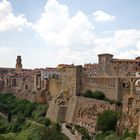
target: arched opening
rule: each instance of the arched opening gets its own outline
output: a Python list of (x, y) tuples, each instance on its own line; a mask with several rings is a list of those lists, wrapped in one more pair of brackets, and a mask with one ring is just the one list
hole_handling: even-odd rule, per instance
[(122, 80), (121, 84), (121, 88), (127, 89), (130, 88), (130, 83), (127, 79), (123, 79), (125, 80)]
[(122, 99), (124, 99), (122, 98), (126, 95), (129, 95), (130, 93), (130, 81), (127, 79), (122, 79), (120, 83), (120, 92), (119, 96), (120, 94), (119, 98)]
[(136, 79), (138, 80), (135, 80), (134, 85), (134, 90), (136, 94), (140, 94), (140, 79)]

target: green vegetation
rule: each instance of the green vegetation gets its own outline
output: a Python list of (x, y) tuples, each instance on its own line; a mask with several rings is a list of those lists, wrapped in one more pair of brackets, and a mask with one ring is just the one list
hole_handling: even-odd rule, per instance
[(17, 98), (14, 95), (10, 94), (0, 94), (0, 103), (3, 105), (7, 106), (7, 107), (10, 111), (12, 116), (15, 115), (21, 116), (34, 118), (39, 117), (43, 117), (47, 114), (46, 113), (48, 106), (46, 105), (44, 105), (36, 103), (30, 102), (26, 100), (15, 99)]
[(96, 140), (120, 140), (120, 137), (117, 136), (116, 133), (112, 131), (110, 131), (103, 133), (99, 134), (96, 136)]
[(67, 140), (69, 139), (62, 134), (56, 129), (55, 124), (53, 124), (52, 128), (48, 127), (49, 128), (46, 128), (38, 124), (30, 122), (26, 122), (26, 130), (25, 128), (21, 131), (18, 133), (12, 133), (4, 134), (0, 135), (3, 139), (4, 137), (4, 140), (10, 140), (8, 139), (13, 140)]
[(11, 119), (11, 113), (9, 108), (6, 104), (0, 103), (0, 111), (3, 115), (7, 116), (7, 119), (10, 123)]
[(123, 105), (122, 104), (121, 101), (109, 100), (111, 99), (106, 98), (104, 93), (100, 91), (96, 91), (94, 92), (90, 90), (88, 90), (84, 93), (84, 97), (91, 98), (95, 99), (102, 100), (109, 102), (111, 104), (115, 104), (119, 106)]
[(131, 139), (134, 140), (136, 139), (136, 132), (135, 131), (129, 132), (128, 132), (127, 128), (122, 137), (124, 140), (125, 140), (129, 139), (128, 140), (130, 139), (131, 140)]
[(75, 125), (75, 129), (82, 135), (82, 140), (91, 140), (91, 137), (86, 129), (86, 128), (83, 127), (78, 125)]
[[(135, 137), (131, 136), (127, 136), (125, 137), (121, 136), (123, 137), (117, 135), (115, 132), (111, 131), (106, 131), (108, 132), (102, 133), (97, 135), (95, 140), (136, 140), (136, 135)], [(129, 135), (129, 134), (128, 133), (128, 135)]]
[(118, 121), (117, 113), (111, 110), (107, 110), (98, 115), (97, 121), (97, 125), (98, 129), (99, 130), (103, 132), (110, 131), (111, 130), (115, 131), (116, 129), (117, 119)]
[(0, 94), (0, 113), (2, 113), (0, 116), (0, 140), (61, 140), (68, 140), (68, 138), (62, 134), (60, 132), (61, 128), (59, 124), (57, 123), (52, 124), (50, 120), (47, 117), (46, 119), (46, 114), (48, 107), (48, 105), (41, 104), (30, 102), (26, 100), (17, 99), (16, 97), (11, 94)]
[(119, 115), (115, 112), (111, 110), (107, 110), (98, 115), (97, 120), (97, 126), (98, 130), (100, 133), (96, 136), (95, 140), (135, 140), (136, 138), (136, 132), (128, 132), (128, 130), (126, 130), (122, 136), (118, 136), (115, 132), (116, 131), (116, 127), (118, 116)]
[[(118, 119), (118, 114), (115, 112), (111, 110), (106, 110), (108, 111), (105, 111), (98, 115), (97, 122), (97, 128), (100, 133), (96, 136), (96, 140), (135, 140), (136, 138), (136, 132), (127, 133), (129, 132), (127, 131), (122, 135), (124, 136), (119, 136), (115, 133), (116, 129), (116, 127)], [(115, 105), (120, 106), (122, 105), (121, 101), (109, 100), (111, 99), (106, 98), (104, 93), (100, 91), (96, 91), (94, 92), (90, 90), (88, 90), (84, 93), (84, 97), (96, 99), (106, 101), (110, 103), (111, 104), (117, 104)]]
[(41, 124), (47, 127), (48, 127), (52, 124), (51, 123), (50, 119), (42, 117), (38, 118), (35, 119), (36, 122)]
[(105, 96), (103, 92), (99, 91), (92, 92), (91, 90), (87, 90), (84, 95), (84, 97), (93, 98), (101, 100), (104, 100), (105, 98)]

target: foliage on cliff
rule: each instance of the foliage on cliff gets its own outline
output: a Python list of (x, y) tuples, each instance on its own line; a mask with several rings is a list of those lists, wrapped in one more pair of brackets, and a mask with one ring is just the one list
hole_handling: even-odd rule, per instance
[(90, 90), (87, 90), (84, 95), (84, 97), (93, 98), (101, 100), (104, 100), (105, 98), (105, 94), (104, 93), (100, 91), (96, 91), (94, 92)]
[(82, 140), (91, 140), (91, 138), (88, 132), (85, 127), (79, 126), (80, 125), (75, 125), (75, 129), (82, 135)]
[(111, 110), (105, 110), (107, 111), (103, 111), (100, 115), (99, 113), (97, 120), (97, 124), (98, 130), (99, 130), (103, 132), (110, 131), (110, 130), (115, 131), (116, 130), (117, 120), (118, 120), (117, 113)]
[(125, 136), (118, 136), (115, 132), (111, 131), (107, 131), (107, 132), (99, 134), (96, 136), (95, 140), (136, 140), (136, 136), (132, 136), (131, 133), (128, 133), (128, 135), (124, 137)]
[(84, 97), (96, 99), (106, 101), (110, 103), (111, 104), (116, 104), (117, 106), (121, 106), (122, 105), (121, 101), (112, 100), (107, 98), (106, 97), (104, 93), (100, 91), (96, 91), (94, 92), (90, 90), (88, 90), (84, 93)]
[(5, 114), (5, 115), (9, 114), (6, 112), (10, 112), (11, 116), (11, 121), (10, 121), (2, 114), (0, 114), (0, 140), (61, 140), (68, 140), (68, 138), (64, 136), (64, 135), (60, 133), (60, 129), (58, 129), (58, 124), (51, 124), (51, 122), (47, 117), (46, 119), (46, 114), (48, 106), (48, 105), (39, 104), (31, 102), (24, 100), (18, 99), (14, 96), (11, 94), (0, 94), (0, 112)]
[(39, 117), (44, 117), (46, 114), (46, 110), (47, 112), (48, 105), (46, 105), (30, 102), (26, 100), (17, 99), (14, 95), (10, 94), (0, 94), (0, 103), (8, 107), (11, 113), (11, 115), (17, 115), (26, 117), (30, 117), (34, 118)]

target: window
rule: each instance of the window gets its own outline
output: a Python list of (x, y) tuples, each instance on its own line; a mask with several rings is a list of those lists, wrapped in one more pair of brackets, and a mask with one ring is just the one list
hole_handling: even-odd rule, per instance
[(122, 83), (122, 87), (125, 87), (125, 83)]
[(128, 106), (132, 106), (133, 100), (134, 99), (130, 98), (128, 100)]
[(16, 79), (12, 79), (12, 83), (11, 83), (14, 88), (16, 85)]
[(25, 89), (28, 89), (28, 85), (25, 85)]

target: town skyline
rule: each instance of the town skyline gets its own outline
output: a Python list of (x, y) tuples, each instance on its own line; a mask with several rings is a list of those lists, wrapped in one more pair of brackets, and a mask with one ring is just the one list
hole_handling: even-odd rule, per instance
[(0, 49), (0, 59), (2, 60), (0, 63), (0, 67), (15, 67), (15, 63), (13, 63), (15, 60), (17, 55), (21, 55), (23, 60), (23, 67), (27, 68), (52, 67), (56, 66), (61, 63), (72, 64), (73, 62), (76, 66), (78, 64), (83, 65), (86, 63), (97, 63), (97, 54), (105, 53), (109, 53), (113, 54), (117, 58), (134, 58), (139, 56), (140, 48), (140, 32), (139, 27), (140, 19), (138, 19), (139, 7), (139, 1), (124, 0), (123, 3), (121, 0), (115, 1), (111, 1), (107, 0), (103, 1), (99, 0), (90, 0), (87, 2), (79, 0), (75, 1), (63, 0), (42, 0), (38, 1), (16, 0), (1, 0), (0, 3)]

